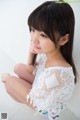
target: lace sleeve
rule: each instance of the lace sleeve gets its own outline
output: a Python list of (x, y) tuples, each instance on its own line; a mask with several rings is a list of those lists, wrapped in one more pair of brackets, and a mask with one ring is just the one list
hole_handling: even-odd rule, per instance
[(74, 76), (72, 72), (73, 71), (65, 70), (53, 70), (49, 72), (50, 71), (45, 71), (50, 73), (48, 74), (46, 74), (44, 78), (45, 79), (40, 81), (44, 81), (41, 84), (42, 87), (40, 89), (38, 86), (38, 89), (37, 88), (34, 90), (38, 90), (36, 91), (36, 93), (33, 93), (34, 95), (33, 94), (31, 99), (33, 100), (34, 107), (35, 106), (36, 106), (35, 110), (36, 110), (41, 114), (42, 114), (46, 115), (49, 119), (50, 120), (54, 120), (54, 119), (56, 120), (59, 115), (61, 112), (67, 105), (70, 100), (74, 87)]
[(47, 79), (44, 80), (44, 90), (46, 94), (46, 97), (47, 95), (45, 102), (44, 100), (45, 104), (45, 109), (42, 111), (41, 112), (42, 114), (46, 114), (49, 118), (50, 120), (57, 119), (55, 118), (59, 117), (60, 112), (65, 108), (70, 100), (74, 86), (74, 77), (69, 74), (69, 72), (65, 71), (55, 71), (55, 73), (51, 73), (47, 78)]

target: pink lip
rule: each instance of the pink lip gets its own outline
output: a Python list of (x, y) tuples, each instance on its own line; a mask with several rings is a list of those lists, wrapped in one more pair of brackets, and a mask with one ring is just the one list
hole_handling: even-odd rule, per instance
[(41, 49), (41, 48), (37, 46), (33, 46), (37, 49)]
[(33, 48), (40, 49), (41, 49), (41, 47), (33, 44), (31, 45)]

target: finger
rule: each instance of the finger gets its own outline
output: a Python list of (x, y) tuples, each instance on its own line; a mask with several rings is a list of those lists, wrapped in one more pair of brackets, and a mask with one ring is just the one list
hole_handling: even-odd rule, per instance
[(31, 47), (31, 49), (30, 50), (35, 53), (36, 53), (36, 51), (35, 47)]
[(33, 49), (30, 50), (30, 51), (35, 54), (37, 54), (35, 50)]

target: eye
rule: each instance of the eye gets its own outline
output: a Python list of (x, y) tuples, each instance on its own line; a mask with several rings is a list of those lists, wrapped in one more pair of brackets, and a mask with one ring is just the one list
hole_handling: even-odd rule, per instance
[(41, 36), (45, 38), (49, 38), (48, 37), (46, 34), (42, 33), (41, 32)]

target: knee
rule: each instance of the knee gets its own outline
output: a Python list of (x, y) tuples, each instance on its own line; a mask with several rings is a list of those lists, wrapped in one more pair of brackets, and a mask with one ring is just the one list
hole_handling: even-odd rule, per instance
[(14, 72), (17, 74), (19, 72), (23, 65), (22, 63), (19, 63), (15, 65), (14, 68)]

